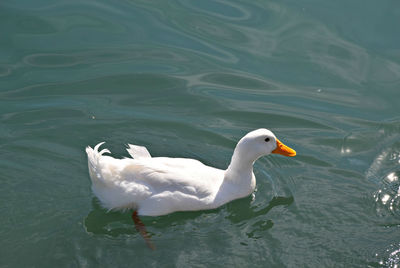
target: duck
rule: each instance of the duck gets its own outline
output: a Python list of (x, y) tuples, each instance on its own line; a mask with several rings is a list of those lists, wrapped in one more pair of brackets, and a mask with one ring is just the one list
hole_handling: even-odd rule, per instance
[(86, 147), (86, 151), (88, 158), (88, 166), (93, 192), (103, 207), (109, 210), (133, 210), (132, 218), (138, 231), (142, 234), (148, 244), (152, 248), (145, 228), (139, 216), (160, 216), (179, 211), (193, 211), (215, 209), (233, 200), (246, 197), (254, 192), (256, 185), (256, 180), (253, 170), (254, 162), (261, 157), (272, 154), (278, 154), (289, 157), (296, 156), (296, 151), (282, 143), (269, 129), (261, 128), (249, 132), (239, 140), (233, 151), (232, 157), (229, 165), (226, 170), (206, 165), (198, 160), (186, 158), (158, 157), (152, 157), (148, 150), (143, 146), (128, 144), (127, 152), (131, 156), (120, 159), (105, 154), (112, 154), (108, 149), (98, 150), (105, 142), (98, 143), (94, 148)]

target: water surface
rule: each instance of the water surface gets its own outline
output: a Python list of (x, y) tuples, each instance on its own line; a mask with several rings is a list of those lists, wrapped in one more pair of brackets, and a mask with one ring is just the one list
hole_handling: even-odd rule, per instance
[[(0, 157), (1, 267), (211, 267), (394, 267), (400, 263), (400, 197), (399, 193), (400, 161), (400, 32), (398, 26), (400, 7), (399, 1), (334, 1), (136, 1), (22, 1), (2, 1), (0, 6)], [(153, 156), (190, 157), (220, 168), (227, 168), (235, 143), (249, 131), (261, 127), (270, 128), (283, 142), (297, 150), (298, 157), (267, 156), (256, 162), (257, 191), (250, 197), (235, 201), (212, 211), (182, 212), (160, 217), (142, 217), (158, 250), (150, 251), (132, 225), (130, 213), (108, 212), (100, 207), (90, 188), (84, 147), (104, 141), (115, 157), (128, 156), (123, 146), (128, 143), (145, 145)]]

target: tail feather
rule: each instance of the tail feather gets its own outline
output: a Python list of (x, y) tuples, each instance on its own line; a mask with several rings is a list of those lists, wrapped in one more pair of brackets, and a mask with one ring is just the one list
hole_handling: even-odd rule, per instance
[(92, 149), (90, 146), (86, 147), (86, 152), (88, 156), (88, 163), (90, 176), (92, 179), (96, 177), (96, 178), (100, 179), (101, 177), (100, 170), (98, 170), (99, 164), (99, 160), (104, 153), (111, 153), (108, 149), (104, 149), (99, 152), (99, 150), (98, 152), (100, 146), (106, 142), (102, 142), (98, 144)]
[(98, 143), (94, 148), (94, 151), (98, 152), (99, 147), (105, 143), (106, 142), (102, 142)]

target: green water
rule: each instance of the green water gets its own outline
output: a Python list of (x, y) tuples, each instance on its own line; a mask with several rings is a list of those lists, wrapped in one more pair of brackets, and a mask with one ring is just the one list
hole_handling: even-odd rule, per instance
[[(253, 1), (13, 1), (5, 0), (0, 3), (0, 251), (0, 267), (393, 267), (400, 262), (400, 203), (399, 188), (400, 166), (400, 2), (396, 0), (319, 1), (315, 0)], [(256, 161), (257, 190), (253, 196), (232, 202), (216, 210), (178, 213), (160, 217), (142, 217), (158, 250), (150, 251), (133, 226), (129, 213), (109, 212), (101, 208), (91, 191), (84, 148), (104, 141), (115, 157), (128, 156), (124, 148), (127, 142), (147, 146), (153, 156), (190, 157), (220, 168), (227, 168), (235, 143), (247, 132), (260, 127), (270, 128), (283, 142), (297, 150), (298, 157), (268, 156)]]

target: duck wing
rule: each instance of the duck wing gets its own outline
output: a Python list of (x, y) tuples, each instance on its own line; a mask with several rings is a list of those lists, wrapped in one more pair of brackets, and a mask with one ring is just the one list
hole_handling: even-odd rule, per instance
[[(176, 211), (193, 210), (197, 210), (209, 208), (223, 180), (225, 171), (207, 166), (196, 160), (180, 158), (157, 157), (149, 159), (130, 160), (120, 174), (127, 184), (139, 184), (144, 187), (151, 193), (144, 198), (136, 202), (139, 214), (144, 215), (164, 215)], [(128, 159), (123, 160), (128, 161)]]
[(188, 194), (193, 194), (200, 197), (210, 194), (213, 190), (213, 184), (220, 184), (223, 178), (222, 170), (210, 167), (203, 164), (199, 161), (193, 159), (160, 157), (154, 158), (128, 159), (122, 159), (125, 163), (120, 171), (119, 178), (127, 182), (133, 182), (145, 185), (151, 190), (153, 194), (164, 192), (180, 192)]
[(143, 158), (151, 158), (151, 156), (149, 152), (146, 147), (137, 145), (128, 144), (128, 146), (127, 150), (129, 154), (130, 154), (132, 158), (136, 159)]

